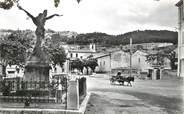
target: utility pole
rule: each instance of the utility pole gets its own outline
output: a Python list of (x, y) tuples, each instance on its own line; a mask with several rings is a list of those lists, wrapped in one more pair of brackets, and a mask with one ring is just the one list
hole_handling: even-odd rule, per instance
[(110, 69), (109, 74), (109, 78), (111, 78), (111, 52), (109, 52), (110, 62), (110, 67), (109, 65)]
[(132, 38), (130, 38), (130, 77), (132, 77)]

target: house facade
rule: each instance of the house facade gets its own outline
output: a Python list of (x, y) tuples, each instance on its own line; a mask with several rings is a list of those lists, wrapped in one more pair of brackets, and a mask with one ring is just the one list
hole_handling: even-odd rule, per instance
[(184, 5), (183, 3), (184, 1), (182, 0), (180, 0), (176, 5), (178, 8), (178, 65), (177, 69), (178, 68), (177, 72), (177, 76), (182, 77), (184, 77), (184, 52), (183, 54), (184, 50), (184, 8), (183, 10)]
[(117, 51), (115, 51), (111, 53), (111, 69), (123, 67), (128, 67), (131, 65), (129, 64), (130, 58), (130, 54), (121, 50)]
[(133, 52), (132, 59), (132, 65), (133, 67), (138, 69), (139, 71), (144, 72), (148, 72), (148, 69), (153, 69), (151, 65), (151, 64), (146, 61), (147, 58), (146, 57), (148, 54), (145, 52), (138, 50), (134, 53)]
[(92, 44), (89, 45), (89, 49), (80, 49), (76, 47), (75, 49), (71, 49), (67, 50), (67, 58), (73, 59), (72, 58), (74, 59), (75, 58), (83, 59), (86, 58), (91, 55), (95, 55), (93, 54), (97, 53), (96, 50), (96, 45), (92, 43)]
[(111, 68), (110, 60), (111, 62), (110, 58), (110, 54), (96, 54), (95, 57), (97, 59), (98, 67), (96, 69), (97, 72), (109, 72)]
[(129, 63), (129, 54), (121, 50), (116, 50), (118, 51), (114, 51), (102, 54), (102, 53), (100, 54), (99, 52), (96, 56), (95, 54), (95, 57), (97, 60), (99, 67), (98, 65), (97, 71), (104, 72), (110, 72), (112, 68), (113, 69), (123, 67), (128, 67)]
[[(133, 67), (138, 69), (142, 72), (148, 72), (149, 69), (154, 69), (153, 64), (158, 62), (156, 61), (157, 60), (153, 61), (153, 63), (149, 63), (147, 60), (146, 56), (149, 54), (151, 54), (151, 52), (146, 52), (139, 50), (137, 50), (134, 54), (133, 52), (132, 59), (132, 65)], [(164, 59), (163, 57), (163, 67), (162, 65), (163, 69), (171, 69), (170, 62), (170, 60), (169, 59), (165, 57)]]

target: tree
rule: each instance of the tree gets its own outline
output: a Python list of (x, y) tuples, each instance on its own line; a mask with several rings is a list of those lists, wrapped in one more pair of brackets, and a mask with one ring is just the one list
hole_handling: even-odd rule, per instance
[(164, 58), (168, 58), (170, 61), (171, 70), (172, 69), (176, 69), (176, 65), (175, 64), (176, 60), (175, 55), (176, 57), (176, 54), (174, 50), (176, 49), (176, 45), (171, 45), (173, 46), (160, 47), (162, 48), (156, 48), (155, 50), (159, 51), (158, 52), (154, 54), (151, 54), (147, 55), (147, 61), (153, 63), (154, 61), (158, 62), (155, 64), (160, 65), (164, 65)]
[(58, 65), (62, 67), (64, 62), (66, 61), (66, 55), (65, 51), (63, 47), (59, 45), (50, 44), (50, 45), (47, 46), (46, 44), (44, 47), (44, 52), (47, 54), (50, 64), (51, 62), (54, 67), (57, 65)]
[(174, 51), (170, 51), (172, 52), (168, 53), (167, 57), (170, 61), (171, 70), (172, 69), (174, 70), (177, 69), (177, 65), (175, 64), (176, 60), (176, 52)]
[(16, 32), (13, 33), (9, 35), (10, 36), (3, 38), (5, 39), (1, 39), (0, 44), (0, 55), (1, 63), (3, 70), (3, 72), (2, 70), (4, 76), (6, 76), (6, 66), (9, 65), (16, 65), (23, 66), (25, 64), (26, 56), (26, 51), (30, 46), (29, 40), (22, 38), (20, 34)]
[[(3, 0), (5, 1), (0, 1), (0, 8), (2, 8), (6, 10), (10, 9), (20, 0)], [(54, 6), (57, 7), (58, 7), (59, 3), (60, 5), (60, 0), (54, 0)], [(77, 0), (78, 4), (81, 0)]]
[(71, 59), (70, 65), (71, 63), (71, 68), (72, 70), (76, 68), (77, 69), (81, 71), (82, 72), (83, 72), (84, 64), (82, 60), (81, 62), (81, 60), (77, 58), (78, 59), (72, 60)]
[(93, 58), (93, 55), (88, 56), (86, 59), (83, 59), (84, 66), (87, 70), (87, 75), (89, 71), (88, 72), (88, 68), (91, 68), (94, 73), (95, 69), (98, 65), (97, 60)]
[(146, 60), (150, 63), (157, 66), (163, 66), (164, 64), (164, 57), (165, 59), (166, 55), (162, 53), (157, 52), (159, 53), (154, 54), (150, 54), (146, 56)]
[(95, 72), (95, 69), (98, 65), (97, 60), (93, 58), (89, 58), (91, 59), (88, 59), (88, 66), (93, 70), (91, 71)]

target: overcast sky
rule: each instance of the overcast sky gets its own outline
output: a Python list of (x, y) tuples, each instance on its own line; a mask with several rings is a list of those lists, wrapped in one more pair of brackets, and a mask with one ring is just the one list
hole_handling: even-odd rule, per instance
[[(48, 15), (56, 13), (65, 15), (61, 17), (56, 17), (52, 19), (47, 21), (45, 28), (47, 29), (49, 28), (53, 30), (60, 31), (68, 30), (69, 31), (75, 31), (79, 33), (96, 32), (104, 32), (110, 34), (120, 34), (131, 31), (138, 30), (152, 29), (161, 30), (165, 29), (174, 31), (177, 26), (177, 7), (174, 5), (180, 0), (162, 0), (158, 1), (154, 0), (84, 0), (79, 4), (74, 0), (61, 0), (61, 3), (58, 8), (54, 8), (53, 0), (20, 0), (20, 5), (25, 9), (35, 16), (37, 16), (39, 12), (43, 12), (44, 9), (48, 9)], [(32, 22), (32, 20), (27, 18), (28, 17), (24, 12), (17, 9), (17, 7), (15, 7), (10, 10), (4, 10), (0, 9), (0, 28), (7, 29), (28, 29), (35, 30), (35, 26)]]

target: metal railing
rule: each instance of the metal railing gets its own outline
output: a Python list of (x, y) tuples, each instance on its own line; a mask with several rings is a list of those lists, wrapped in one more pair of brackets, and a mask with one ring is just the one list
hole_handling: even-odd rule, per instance
[(63, 80), (57, 81), (48, 82), (32, 81), (5, 81), (7, 80), (0, 81), (0, 102), (7, 102), (20, 103), (24, 103), (28, 102), (33, 103), (61, 103), (65, 104), (67, 100), (66, 101), (67, 89), (67, 81), (64, 77)]

